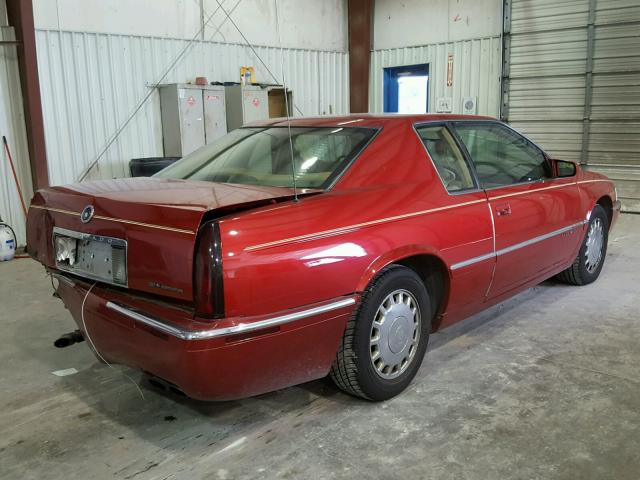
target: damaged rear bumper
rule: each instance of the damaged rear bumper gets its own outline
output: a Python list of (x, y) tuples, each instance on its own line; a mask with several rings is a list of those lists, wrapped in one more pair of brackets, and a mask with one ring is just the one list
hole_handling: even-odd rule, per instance
[(89, 342), (106, 360), (139, 369), (175, 385), (190, 397), (202, 400), (230, 400), (259, 394), (323, 377), (329, 372), (349, 317), (357, 301), (357, 296), (349, 296), (264, 317), (227, 318), (208, 322), (195, 320), (191, 311), (179, 306), (136, 296), (117, 290), (96, 285), (87, 293), (92, 284), (56, 273), (59, 280), (58, 293)]

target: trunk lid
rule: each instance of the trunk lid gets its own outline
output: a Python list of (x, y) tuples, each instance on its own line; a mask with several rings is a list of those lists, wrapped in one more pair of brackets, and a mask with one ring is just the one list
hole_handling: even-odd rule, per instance
[[(194, 248), (198, 229), (206, 212), (215, 211), (216, 217), (234, 211), (247, 209), (289, 199), (293, 193), (290, 188), (221, 184), (206, 182), (152, 178), (111, 179), (42, 189), (34, 196), (29, 212), (27, 226), (27, 241), (29, 254), (46, 266), (56, 268), (55, 250), (53, 236), (54, 230), (74, 232), (96, 239), (106, 237), (126, 241), (127, 286), (131, 289), (188, 301), (193, 299), (192, 273)], [(93, 216), (86, 222), (81, 219), (82, 211), (89, 206), (93, 207)]]

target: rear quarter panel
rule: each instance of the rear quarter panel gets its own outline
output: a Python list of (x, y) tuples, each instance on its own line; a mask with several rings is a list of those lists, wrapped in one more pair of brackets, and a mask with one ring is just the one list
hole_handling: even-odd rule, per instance
[[(258, 315), (313, 303), (364, 290), (371, 279), (387, 264), (417, 254), (428, 254), (439, 257), (447, 266), (492, 251), (492, 229), (484, 191), (455, 196), (447, 194), (409, 123), (404, 130), (387, 130), (378, 136), (333, 190), (316, 196), (221, 219), (226, 316)], [(493, 264), (489, 261), (450, 274), (449, 306), (482, 301)]]

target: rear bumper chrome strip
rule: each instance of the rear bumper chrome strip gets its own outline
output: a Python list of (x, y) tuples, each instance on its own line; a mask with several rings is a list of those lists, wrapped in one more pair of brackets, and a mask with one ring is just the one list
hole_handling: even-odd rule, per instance
[(462, 261), (451, 265), (451, 270), (455, 270), (461, 268), (511, 252), (534, 244), (564, 233), (568, 232), (589, 222), (585, 220), (562, 228), (527, 240), (523, 242), (498, 250), (494, 254), (493, 252)]
[(106, 307), (111, 310), (164, 333), (186, 341), (202, 340), (245, 333), (276, 326), (354, 305), (357, 301), (353, 298), (345, 298), (340, 300), (304, 310), (274, 317), (268, 319), (221, 328), (213, 328), (202, 330), (190, 330), (148, 316), (130, 309), (120, 304), (108, 301)]

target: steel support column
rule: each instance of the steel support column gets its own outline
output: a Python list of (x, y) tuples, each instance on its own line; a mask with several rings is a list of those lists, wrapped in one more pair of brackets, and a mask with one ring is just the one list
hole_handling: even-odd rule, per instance
[(35, 35), (32, 0), (6, 0), (7, 12), (9, 23), (14, 29), (17, 42), (17, 52), (26, 128), (28, 147), (30, 159), (32, 179), (34, 190), (48, 186), (49, 184), (45, 144), (44, 127), (36, 53)]
[(373, 0), (348, 0), (348, 26), (349, 62), (350, 112), (355, 113), (369, 112), (369, 88), (370, 60), (372, 47), (373, 25)]
[(503, 122), (508, 122), (509, 114), (509, 100), (510, 78), (510, 58), (511, 54), (510, 50), (511, 44), (511, 20), (512, 0), (503, 0), (503, 18), (502, 41), (502, 63), (501, 86), (501, 96), (500, 117)]
[(588, 157), (590, 130), (591, 113), (592, 105), (593, 75), (593, 65), (595, 34), (595, 16), (597, 0), (589, 0), (589, 9), (587, 31), (587, 47), (585, 79), (585, 91), (583, 115), (582, 143), (580, 161), (581, 165), (586, 165), (588, 162)]

